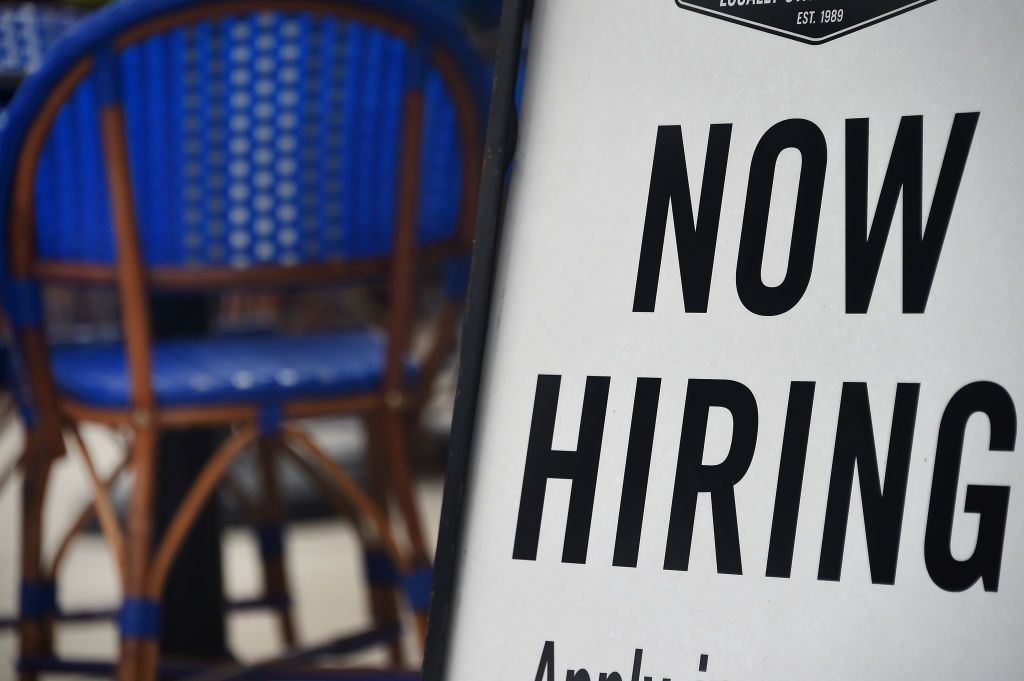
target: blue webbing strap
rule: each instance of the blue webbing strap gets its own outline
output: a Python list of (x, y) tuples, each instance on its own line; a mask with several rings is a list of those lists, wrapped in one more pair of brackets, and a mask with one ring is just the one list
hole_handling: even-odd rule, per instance
[(43, 325), (43, 307), (41, 289), (38, 282), (29, 280), (12, 280), (6, 283), (4, 299), (7, 314), (11, 325), (14, 329), (39, 328)]
[(116, 673), (116, 666), (110, 662), (78, 660), (65, 660), (52, 657), (18, 657), (17, 668), (18, 673), (35, 672), (49, 672), (57, 674), (72, 674), (84, 676), (97, 677), (111, 679)]
[(407, 90), (418, 92), (422, 92), (426, 78), (430, 56), (428, 46), (422, 36), (419, 36), (409, 50), (405, 85)]
[[(347, 681), (419, 681), (421, 675), (414, 671), (401, 671), (346, 669), (333, 669), (317, 667), (301, 668), (305, 661), (313, 660), (326, 655), (343, 655), (399, 639), (401, 629), (396, 626), (388, 626), (345, 637), (322, 645), (293, 652), (290, 662), (278, 665), (239, 668), (237, 672), (230, 674), (230, 678), (269, 681), (307, 681), (311, 679), (335, 679)], [(24, 672), (48, 672), (99, 677), (109, 679), (115, 674), (115, 666), (109, 662), (77, 659), (61, 659), (53, 657), (23, 657), (18, 660), (18, 670)], [(217, 671), (223, 668), (200, 661), (164, 659), (159, 666), (160, 678), (178, 678), (199, 675), (206, 671)]]
[(366, 580), (372, 585), (396, 585), (399, 581), (398, 576), (398, 572), (389, 554), (383, 551), (368, 551), (365, 556), (365, 566)]
[(160, 626), (160, 607), (158, 603), (147, 598), (135, 597), (125, 598), (118, 620), (122, 638), (147, 639), (158, 639)]
[(260, 434), (264, 436), (272, 435), (278, 432), (282, 418), (282, 410), (280, 404), (274, 403), (260, 405), (258, 417), (258, 426)]
[(50, 582), (22, 582), (20, 589), (20, 614), (23, 619), (36, 620), (57, 614), (57, 604), (55, 583)]
[(36, 424), (36, 417), (34, 411), (31, 410), (29, 406), (19, 399), (17, 407), (21, 418), (26, 429), (27, 430), (31, 431)]
[(120, 61), (117, 55), (110, 46), (97, 53), (95, 60), (95, 73), (98, 102), (101, 108), (108, 106), (120, 104), (123, 100), (123, 93), (120, 69)]
[(456, 258), (445, 265), (443, 276), (445, 293), (449, 300), (456, 301), (464, 300), (468, 295), (470, 276), (470, 258), (467, 254), (467, 256)]
[[(79, 623), (86, 623), (102, 621), (113, 621), (118, 619), (120, 611), (102, 608), (83, 610), (67, 610), (58, 608), (53, 615), (55, 620), (60, 622)], [(224, 606), (227, 611), (251, 611), (263, 609), (277, 609), (290, 604), (292, 599), (286, 594), (231, 601), (225, 601)], [(18, 616), (6, 614), (0, 615), (0, 633), (16, 628), (18, 624)]]
[(261, 557), (265, 560), (272, 560), (281, 558), (284, 554), (284, 548), (283, 527), (279, 524), (269, 524), (258, 527), (258, 538)]
[[(308, 681), (312, 679), (323, 681), (420, 681), (420, 672), (404, 671), (315, 668), (306, 670), (298, 669), (293, 670), (281, 666), (241, 670), (230, 678), (251, 681)], [(48, 672), (56, 674), (73, 674), (77, 676), (86, 676), (110, 680), (116, 673), (116, 667), (113, 663), (88, 660), (68, 660), (53, 658), (19, 658), (17, 666), (18, 672)], [(163, 677), (174, 678), (189, 677), (209, 671), (217, 671), (218, 667), (209, 664), (180, 660), (161, 661), (159, 672)]]
[(428, 610), (430, 603), (432, 588), (433, 577), (431, 568), (424, 568), (410, 573), (403, 578), (403, 584), (406, 595), (413, 610), (419, 613), (424, 613)]
[[(313, 666), (301, 668), (304, 663), (326, 655), (340, 656), (397, 639), (401, 630), (393, 625), (342, 638), (322, 645), (293, 652), (289, 662), (270, 666), (259, 666), (239, 669), (223, 678), (269, 681), (307, 681), (311, 679), (335, 679), (346, 681), (420, 681), (419, 671), (402, 671), (347, 669), (332, 669)], [(17, 669), (24, 672), (49, 672), (112, 679), (116, 671), (115, 665), (109, 662), (77, 659), (61, 659), (53, 657), (23, 657), (18, 660)], [(207, 671), (223, 671), (222, 667), (205, 662), (177, 659), (163, 659), (159, 666), (159, 674), (161, 678), (193, 677)]]

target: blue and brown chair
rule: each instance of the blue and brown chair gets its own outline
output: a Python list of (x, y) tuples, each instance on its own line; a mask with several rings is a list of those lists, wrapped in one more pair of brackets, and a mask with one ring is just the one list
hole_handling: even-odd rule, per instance
[(15, 88), (25, 74), (33, 72), (39, 68), (49, 47), (63, 34), (80, 20), (81, 13), (76, 9), (53, 3), (21, 2), (0, 2), (0, 128), (4, 126), (6, 106)]
[[(157, 674), (159, 605), (164, 580), (197, 514), (233, 461), (255, 444), (270, 491), (263, 540), (266, 555), (280, 554), (279, 514), (271, 453), (293, 460), (362, 520), (377, 625), (397, 624), (396, 592), (404, 590), (422, 629), (429, 593), (429, 551), (418, 516), (406, 452), (409, 413), (417, 409), (441, 351), (418, 367), (410, 358), (410, 336), (419, 277), (463, 259), (471, 241), (482, 139), (483, 69), (457, 29), (417, 2), (398, 0), (128, 0), (95, 13), (57, 46), (47, 61), (19, 90), (0, 138), (0, 224), (4, 229), (3, 290), (29, 421), (23, 495), (21, 648), (24, 678), (31, 679), (51, 655), (55, 589), (40, 546), (45, 492), (51, 466), (64, 453), (64, 436), (88, 420), (130, 432), (129, 468), (135, 473), (125, 530), (115, 516), (106, 483), (93, 473), (96, 513), (124, 575), (119, 680), (153, 681)], [(387, 285), (388, 315), (385, 333), (364, 329), (309, 336), (219, 336), (165, 341), (151, 338), (150, 300), (162, 293), (284, 289), (367, 282)], [(162, 538), (152, 535), (156, 437), (169, 428), (228, 427), (233, 433), (211, 458)], [(121, 308), (122, 340), (115, 343), (55, 347), (48, 343), (43, 312), (44, 289), (54, 284), (116, 288)], [(373, 424), (379, 446), (370, 458), (376, 494), (365, 493), (294, 421), (305, 417), (354, 412)], [(395, 541), (387, 512), (389, 498), (401, 512), (407, 542)], [(267, 562), (269, 589), (283, 589), (283, 563)], [(452, 302), (440, 318), (453, 326), (458, 306)]]
[[(0, 130), (4, 127), (6, 120), (6, 108), (16, 89), (25, 75), (38, 69), (42, 63), (45, 54), (56, 40), (80, 20), (80, 12), (74, 9), (53, 4), (41, 4), (30, 2), (0, 3)], [(0, 346), (0, 384), (5, 390), (10, 388), (7, 351), (6, 346)], [(5, 398), (0, 407), (0, 427), (5, 427), (15, 412), (16, 401)], [(23, 460), (19, 457), (0, 472), (0, 491), (4, 490)]]
[(80, 20), (82, 14), (78, 9), (53, 2), (8, 1), (0, 5), (0, 73), (31, 73), (40, 67), (50, 46)]

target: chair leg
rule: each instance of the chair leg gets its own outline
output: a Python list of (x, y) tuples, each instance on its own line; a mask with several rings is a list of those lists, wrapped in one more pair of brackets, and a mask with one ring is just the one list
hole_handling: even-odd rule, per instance
[[(52, 594), (52, 584), (47, 580), (42, 563), (42, 545), (43, 509), (51, 464), (50, 457), (36, 445), (35, 438), (30, 435), (25, 459), (22, 492), (22, 543), (21, 570), (22, 586), (19, 622), (20, 655), (22, 659), (44, 658), (52, 654), (52, 603), (47, 603), (46, 592)], [(35, 681), (38, 673), (27, 671), (20, 673), (20, 681)]]
[(120, 619), (121, 649), (117, 675), (118, 681), (155, 681), (159, 654), (158, 640), (159, 618), (159, 601), (147, 596), (146, 584), (151, 567), (153, 540), (153, 512), (155, 489), (156, 457), (156, 432), (152, 427), (137, 430), (132, 447), (131, 460), (136, 473), (130, 501), (127, 533), (125, 539), (125, 596)]
[(363, 488), (359, 485), (310, 437), (299, 429), (289, 426), (283, 426), (283, 437), (288, 444), (296, 443), (304, 453), (299, 455), (321, 470), (340, 494), (346, 498), (360, 519), (366, 523), (364, 527), (369, 536), (375, 536), (386, 550), (395, 574), (394, 584), (401, 583), (403, 593), (409, 596), (410, 603), (417, 612), (416, 631), (420, 646), (424, 644), (426, 631), (424, 614), (429, 600), (430, 582), (430, 569), (416, 568), (405, 555), (395, 540), (385, 511), (375, 504)]
[(394, 409), (385, 409), (381, 417), (387, 473), (391, 488), (395, 494), (402, 514), (411, 546), (413, 563), (419, 567), (425, 567), (431, 564), (414, 491), (408, 452), (408, 432), (406, 417), (401, 411)]
[[(398, 626), (400, 622), (398, 598), (393, 565), (389, 570), (390, 560), (386, 551), (372, 533), (363, 532), (364, 538), (363, 542), (366, 576), (370, 598), (370, 603), (375, 625), (379, 627)], [(363, 419), (367, 437), (368, 494), (374, 503), (386, 514), (388, 509), (388, 491), (390, 487), (384, 449), (383, 425), (379, 417), (369, 416)], [(401, 640), (394, 640), (389, 645), (390, 662), (396, 667), (403, 667), (406, 662)]]
[[(399, 576), (390, 554), (375, 528), (353, 508), (349, 500), (319, 467), (309, 462), (288, 439), (281, 439), (280, 444), (283, 452), (336, 509), (341, 517), (353, 519), (364, 555), (365, 575), (374, 624), (381, 629), (400, 626), (399, 606), (397, 588)], [(386, 508), (386, 485), (373, 483), (374, 474), (370, 474), (371, 481), (367, 495), (380, 509)], [(389, 643), (389, 655), (392, 665), (397, 668), (405, 668), (404, 649), (399, 640)], [(380, 439), (371, 419), (367, 418), (364, 422), (371, 450)], [(376, 457), (375, 461), (382, 461), (381, 457)]]
[(265, 514), (259, 528), (259, 541), (264, 581), (264, 594), (273, 600), (282, 639), (289, 649), (296, 645), (295, 626), (290, 602), (284, 550), (283, 524), (285, 512), (275, 449), (276, 442), (268, 438), (262, 438), (257, 445), (260, 472), (263, 485)]

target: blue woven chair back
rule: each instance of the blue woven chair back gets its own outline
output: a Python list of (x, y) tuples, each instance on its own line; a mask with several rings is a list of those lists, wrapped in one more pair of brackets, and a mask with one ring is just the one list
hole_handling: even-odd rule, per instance
[[(414, 78), (422, 89), (424, 107), (417, 240), (422, 247), (453, 238), (469, 197), (463, 185), (466, 121), (457, 116), (456, 97), (434, 58), (438, 49), (451, 50), (456, 75), (478, 96), (481, 68), (440, 19), (407, 2), (347, 2), (364, 9), (404, 10), (400, 23), (416, 29), (409, 41), (362, 13), (336, 14), (319, 11), (328, 4), (282, 2), (256, 12), (245, 8), (276, 3), (211, 3), (138, 0), (113, 9), (82, 32), (100, 34), (103, 38), (62, 45), (65, 63), (92, 56), (92, 69), (62, 106), (44, 144), (35, 179), (36, 257), (43, 261), (108, 265), (115, 261), (115, 242), (100, 134), (99, 109), (111, 95), (122, 98), (134, 204), (145, 265), (168, 268), (245, 268), (264, 265), (294, 265), (382, 257), (392, 252), (404, 95)], [(178, 23), (120, 49), (112, 48), (131, 26), (153, 18), (154, 8), (172, 6), (176, 12), (210, 4), (231, 6), (231, 12)], [(119, 14), (133, 19), (113, 29)], [(480, 116), (482, 97), (476, 97), (474, 114)]]

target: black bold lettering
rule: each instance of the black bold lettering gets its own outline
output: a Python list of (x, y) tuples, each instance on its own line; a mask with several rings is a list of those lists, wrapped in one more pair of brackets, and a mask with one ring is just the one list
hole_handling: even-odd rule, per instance
[(643, 236), (639, 260), (633, 312), (653, 312), (655, 308), (667, 226), (668, 208), (671, 203), (685, 311), (689, 312), (706, 313), (717, 239), (732, 126), (728, 124), (715, 124), (710, 129), (698, 213), (695, 221), (690, 192), (681, 126), (660, 126), (657, 135)]
[(555, 645), (553, 641), (546, 641), (541, 656), (535, 681), (554, 681), (555, 651)]
[(1016, 427), (1016, 411), (1011, 396), (1000, 386), (990, 382), (976, 382), (961, 388), (948, 403), (940, 423), (925, 540), (925, 561), (929, 574), (936, 585), (947, 591), (957, 592), (966, 590), (980, 579), (985, 591), (997, 591), (998, 587), (1009, 497), (1009, 486), (967, 485), (964, 512), (980, 514), (978, 533), (974, 553), (967, 560), (959, 560), (953, 556), (950, 547), (954, 520), (956, 496), (966, 428), (971, 416), (979, 413), (987, 416), (990, 426), (989, 449), (993, 451), (1011, 452), (1015, 449)]
[(846, 125), (846, 309), (849, 314), (862, 314), (867, 312), (898, 201), (902, 193), (903, 216), (903, 313), (924, 313), (979, 118), (980, 113), (962, 113), (955, 116), (926, 224), (922, 231), (923, 201), (923, 117), (911, 116), (902, 118), (871, 225), (868, 230), (868, 174), (869, 124), (867, 119), (850, 119)]
[(613, 565), (621, 567), (636, 567), (643, 521), (661, 382), (659, 378), (641, 378), (637, 380), (620, 505), (613, 561)]
[(643, 649), (635, 649), (633, 666), (632, 668), (631, 681), (640, 681), (643, 653)]
[(561, 377), (556, 375), (542, 375), (538, 377), (516, 532), (513, 559), (535, 561), (548, 478), (572, 480), (572, 486), (563, 548), (562, 561), (566, 563), (586, 563), (610, 380), (606, 377), (588, 377), (586, 382), (577, 452), (551, 450)]
[(766, 572), (766, 576), (788, 578), (791, 572), (808, 441), (815, 383), (811, 382), (793, 382), (791, 386), (784, 432)]
[(895, 578), (920, 384), (899, 384), (897, 388), (883, 484), (879, 471), (866, 383), (844, 383), (841, 398), (818, 576), (819, 580), (836, 581), (840, 579), (851, 500), (854, 471), (856, 467), (861, 493), (870, 570), (873, 584), (894, 584)]
[[(755, 448), (758, 423), (757, 405), (753, 395), (744, 385), (733, 381), (692, 379), (688, 384), (664, 565), (668, 570), (688, 570), (697, 496), (705, 492), (711, 494), (718, 573), (742, 575), (734, 486), (742, 479), (750, 465)], [(733, 424), (732, 440), (725, 460), (716, 465), (702, 465), (709, 414), (712, 407), (723, 407), (731, 413)]]
[[(778, 123), (767, 131), (755, 149), (749, 176), (736, 276), (737, 291), (741, 301), (748, 310), (762, 316), (780, 315), (793, 308), (802, 297), (810, 281), (821, 209), (827, 159), (827, 145), (821, 130), (809, 120), (792, 119)], [(788, 267), (784, 280), (776, 287), (764, 285), (761, 274), (777, 160), (781, 153), (791, 147), (801, 153), (801, 166)]]

